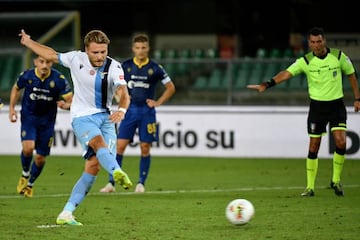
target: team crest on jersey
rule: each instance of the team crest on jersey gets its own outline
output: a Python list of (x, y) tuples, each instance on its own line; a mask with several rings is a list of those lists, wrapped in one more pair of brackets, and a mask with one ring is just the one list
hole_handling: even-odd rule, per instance
[(148, 71), (148, 75), (152, 75), (154, 72), (155, 71), (151, 68), (149, 68)]
[(62, 79), (65, 79), (65, 76), (63, 75), (58, 76)]
[(128, 67), (127, 70), (127, 72), (131, 72), (131, 67)]
[(51, 87), (49, 88), (54, 88), (55, 86), (55, 82), (52, 80), (49, 85)]
[(29, 79), (28, 81), (28, 85), (29, 83), (31, 86), (32, 82), (32, 79)]
[(90, 75), (94, 75), (95, 73), (96, 72), (92, 69), (91, 71), (90, 69)]
[(119, 79), (122, 80), (124, 80), (124, 78), (125, 80), (124, 75), (119, 75)]
[(22, 131), (21, 134), (22, 137), (25, 137), (27, 133), (25, 132), (27, 131)]

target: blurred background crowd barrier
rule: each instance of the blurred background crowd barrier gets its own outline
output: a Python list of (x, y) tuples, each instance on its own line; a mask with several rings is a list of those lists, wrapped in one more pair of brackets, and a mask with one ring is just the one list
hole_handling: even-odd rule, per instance
[[(158, 34), (151, 37), (151, 57), (164, 67), (177, 86), (177, 91), (175, 95), (167, 104), (172, 105), (308, 105), (307, 82), (304, 75), (298, 76), (262, 94), (246, 88), (247, 84), (257, 84), (268, 80), (278, 72), (284, 69), (305, 52), (304, 36), (297, 34), (291, 35), (289, 45), (282, 47), (265, 48), (259, 47), (254, 56), (247, 56), (240, 53), (238, 45), (242, 42), (235, 36), (217, 35), (213, 34), (195, 35), (180, 35)], [(33, 12), (23, 13), (0, 13), (0, 20), (2, 44), (0, 46), (0, 97), (8, 104), (10, 90), (20, 72), (32, 66), (32, 54), (19, 44), (19, 40), (16, 34), (9, 35), (8, 32), (20, 31), (24, 21), (29, 25), (33, 24), (36, 28), (29, 29), (32, 38), (51, 46), (60, 51), (65, 51), (73, 49), (81, 49), (82, 37), (80, 31), (80, 13), (75, 11), (64, 12), (40, 13)], [(360, 69), (360, 34), (337, 34), (327, 33), (328, 46), (339, 48), (351, 57), (356, 69)], [(131, 56), (131, 35), (126, 38), (111, 38), (110, 55), (120, 61)], [(344, 77), (345, 102), (352, 106), (353, 98), (349, 81)], [(68, 70), (56, 65), (55, 67), (64, 72), (67, 77), (71, 80)]]

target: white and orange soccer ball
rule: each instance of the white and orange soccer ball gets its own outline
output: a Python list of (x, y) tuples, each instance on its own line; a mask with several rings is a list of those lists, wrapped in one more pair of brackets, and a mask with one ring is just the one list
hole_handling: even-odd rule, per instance
[(245, 199), (235, 199), (228, 203), (227, 208), (226, 206), (225, 213), (226, 217), (229, 222), (235, 225), (243, 225), (247, 223), (253, 218), (255, 213), (255, 209), (253, 205), (249, 200)]

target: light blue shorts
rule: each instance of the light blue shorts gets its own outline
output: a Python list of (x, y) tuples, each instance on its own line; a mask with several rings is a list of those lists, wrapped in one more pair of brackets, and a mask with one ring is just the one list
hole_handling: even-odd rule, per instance
[(117, 141), (115, 124), (109, 120), (109, 113), (105, 112), (103, 113), (97, 113), (92, 115), (74, 118), (72, 122), (72, 127), (75, 135), (80, 143), (83, 150), (83, 156), (87, 155), (87, 158), (96, 153), (88, 146), (89, 141), (96, 136), (101, 135), (104, 139), (104, 140), (112, 154), (116, 155), (116, 139)]

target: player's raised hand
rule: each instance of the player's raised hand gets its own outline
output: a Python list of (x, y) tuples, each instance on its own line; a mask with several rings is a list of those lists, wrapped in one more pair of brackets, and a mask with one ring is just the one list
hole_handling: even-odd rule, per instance
[(22, 45), (26, 46), (26, 43), (31, 39), (30, 35), (26, 34), (24, 30), (22, 29), (20, 33), (17, 35), (21, 37), (20, 42)]

